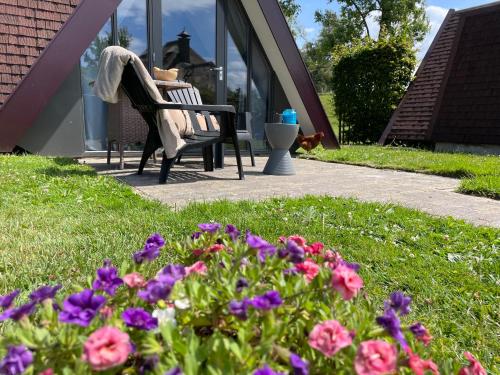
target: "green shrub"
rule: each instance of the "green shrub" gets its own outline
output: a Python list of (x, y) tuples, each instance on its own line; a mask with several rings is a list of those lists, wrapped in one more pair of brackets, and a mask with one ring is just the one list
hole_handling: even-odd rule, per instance
[(342, 56), (334, 67), (332, 84), (336, 97), (336, 110), (343, 125), (345, 138), (347, 142), (364, 143), (377, 142), (402, 97), (412, 77), (416, 62), (415, 52), (412, 46), (402, 38), (376, 41), (366, 40), (358, 46), (340, 52)]

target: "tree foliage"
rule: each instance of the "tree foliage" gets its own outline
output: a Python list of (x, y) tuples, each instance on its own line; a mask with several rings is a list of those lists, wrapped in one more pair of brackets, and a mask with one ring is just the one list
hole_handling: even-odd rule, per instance
[(300, 5), (295, 1), (297, 0), (279, 0), (279, 3), (285, 16), (286, 16), (288, 20), (295, 20), (297, 16), (301, 9)]
[(370, 143), (378, 140), (411, 80), (416, 62), (415, 51), (412, 44), (405, 38), (394, 38), (375, 41), (366, 38), (361, 45), (343, 49), (342, 57), (334, 67), (332, 85), (336, 98), (335, 103), (336, 111), (344, 129), (344, 135), (349, 142), (362, 143)]

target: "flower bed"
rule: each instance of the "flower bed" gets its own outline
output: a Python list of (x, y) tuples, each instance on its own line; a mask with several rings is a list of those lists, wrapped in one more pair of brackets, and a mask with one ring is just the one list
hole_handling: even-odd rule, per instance
[(118, 269), (107, 260), (90, 283), (63, 298), (58, 295), (61, 286), (44, 286), (31, 293), (27, 303), (14, 306), (19, 290), (0, 298), (0, 321), (5, 321), (0, 342), (0, 374), (42, 373), (47, 374), (88, 373), (92, 371), (132, 374), (156, 373), (161, 374), (322, 374), (329, 373), (370, 375), (400, 373), (451, 373), (483, 375), (487, 373), (471, 353), (464, 353), (469, 364), (460, 369), (460, 364), (447, 361), (438, 365), (431, 360), (432, 336), (421, 323), (409, 321), (411, 298), (400, 292), (391, 293), (380, 315), (362, 291), (363, 284), (358, 265), (347, 262), (334, 249), (326, 249), (321, 242), (309, 244), (301, 236), (283, 237), (274, 245), (248, 232), (242, 235), (235, 226), (211, 223), (198, 226), (200, 230), (182, 243), (170, 244), (166, 247), (184, 257), (186, 266), (170, 264), (163, 267), (155, 261), (165, 247), (165, 241), (158, 233), (150, 237), (142, 249), (135, 253), (131, 262)]

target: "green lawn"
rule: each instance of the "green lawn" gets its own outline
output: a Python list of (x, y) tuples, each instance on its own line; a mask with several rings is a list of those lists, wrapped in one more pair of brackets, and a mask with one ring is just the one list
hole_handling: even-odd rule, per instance
[(500, 199), (500, 156), (486, 156), (458, 153), (440, 153), (406, 147), (352, 146), (343, 145), (341, 150), (327, 150), (320, 148), (314, 150), (308, 154), (302, 154), (306, 158), (313, 158), (318, 160), (373, 167), (377, 168), (401, 170), (452, 177), (463, 179), (458, 191), (464, 193)]
[[(119, 265), (139, 248), (150, 233), (158, 231), (169, 240), (179, 239), (191, 233), (197, 223), (215, 220), (224, 223), (231, 223), (272, 240), (281, 235), (302, 234), (312, 241), (322, 240), (329, 246), (337, 246), (347, 259), (363, 264), (361, 274), (365, 281), (367, 295), (380, 305), (390, 291), (402, 290), (414, 296), (414, 312), (411, 319), (420, 319), (429, 327), (436, 339), (432, 344), (438, 360), (447, 357), (462, 361), (462, 351), (467, 350), (474, 352), (493, 374), (500, 370), (493, 365), (499, 362), (500, 344), (498, 338), (500, 316), (498, 308), (500, 274), (498, 252), (500, 245), (500, 230), (477, 228), (457, 220), (434, 218), (420, 212), (391, 205), (358, 203), (354, 200), (313, 197), (301, 199), (277, 199), (261, 202), (194, 204), (179, 212), (174, 212), (158, 203), (146, 201), (135, 195), (131, 189), (110, 178), (98, 177), (89, 167), (77, 165), (65, 159), (48, 159), (31, 156), (22, 157), (0, 156), (0, 295), (16, 287), (26, 291), (47, 282), (68, 284), (88, 280), (106, 257)], [(175, 260), (177, 254), (167, 251), (161, 256), (164, 262)]]
[(320, 99), (325, 110), (331, 125), (334, 131), (337, 136), (339, 135), (339, 124), (338, 119), (335, 113), (334, 103), (333, 101), (333, 97), (331, 93), (322, 93), (324, 94), (320, 94)]

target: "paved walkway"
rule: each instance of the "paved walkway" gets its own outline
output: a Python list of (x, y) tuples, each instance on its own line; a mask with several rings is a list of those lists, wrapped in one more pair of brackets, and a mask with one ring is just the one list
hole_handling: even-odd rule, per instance
[(237, 180), (237, 171), (233, 157), (226, 157), (226, 169), (210, 172), (204, 172), (200, 159), (187, 159), (172, 169), (168, 185), (158, 185), (159, 166), (149, 166), (141, 177), (136, 174), (138, 159), (127, 159), (126, 169), (122, 171), (116, 170), (116, 164), (107, 166), (104, 159), (82, 159), (81, 162), (90, 164), (97, 169), (99, 173), (113, 176), (134, 187), (139, 194), (162, 202), (173, 207), (180, 208), (191, 202), (198, 201), (211, 201), (220, 199), (241, 200), (259, 200), (272, 197), (300, 197), (306, 195), (325, 195), (337, 197), (353, 197), (363, 201), (393, 203), (420, 210), (437, 216), (450, 216), (465, 220), (476, 225), (500, 227), (500, 201), (454, 193), (460, 180), (450, 178), (413, 173), (376, 169), (300, 159), (293, 159), (298, 173), (294, 176), (269, 176), (261, 174), (267, 158), (257, 157), (257, 167), (250, 167), (249, 158), (244, 157), (244, 166), (246, 177), (244, 181)]

